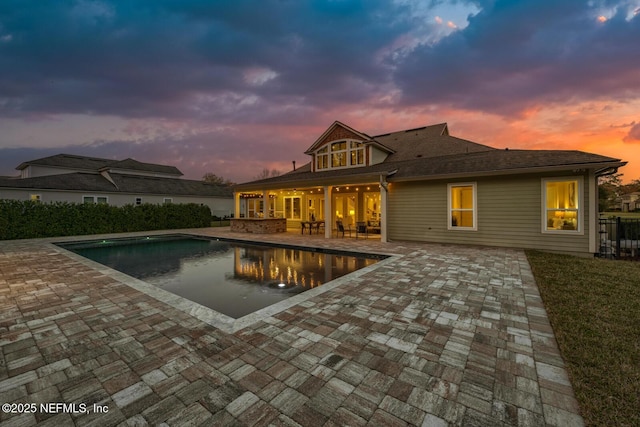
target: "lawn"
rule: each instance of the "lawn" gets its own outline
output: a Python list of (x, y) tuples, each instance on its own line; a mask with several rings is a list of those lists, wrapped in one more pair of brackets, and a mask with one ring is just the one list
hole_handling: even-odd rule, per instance
[(640, 263), (632, 262), (577, 258), (570, 256), (527, 251), (528, 257), (566, 365), (586, 424), (590, 426), (640, 426)]
[(601, 212), (600, 215), (603, 218), (615, 217), (628, 218), (633, 218), (640, 219), (640, 211), (636, 212), (628, 212), (612, 211), (610, 212)]

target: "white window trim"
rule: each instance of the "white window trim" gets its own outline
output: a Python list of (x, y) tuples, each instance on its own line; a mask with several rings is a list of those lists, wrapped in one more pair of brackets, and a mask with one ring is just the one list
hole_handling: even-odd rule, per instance
[[(367, 147), (363, 141), (352, 139), (341, 139), (337, 140), (331, 141), (318, 148), (314, 153), (314, 171), (322, 171), (342, 169), (363, 167), (367, 166)], [(345, 157), (345, 166), (340, 166), (332, 167), (332, 153), (344, 153)], [(363, 163), (361, 164), (351, 165), (351, 153), (358, 150), (362, 150), (363, 156)], [(318, 156), (322, 155), (327, 156), (327, 168), (318, 169)], [(346, 149), (333, 152), (331, 149), (331, 145), (340, 142), (346, 142)], [(362, 145), (358, 148), (351, 148), (351, 142), (356, 142)], [(328, 152), (319, 154), (318, 152), (326, 147)]]
[(109, 204), (109, 200), (108, 196), (104, 196), (100, 195), (101, 196), (93, 195), (83, 195), (82, 198), (82, 203), (86, 203), (84, 199), (87, 198), (92, 198), (92, 203), (97, 204), (98, 202), (98, 198), (102, 198), (106, 199), (105, 204)]
[[(447, 230), (473, 231), (477, 231), (478, 228), (477, 215), (478, 208), (477, 203), (477, 182), (462, 182), (460, 183), (451, 183), (447, 185), (447, 210), (448, 214), (447, 219)], [(451, 198), (451, 194), (452, 188), (457, 187), (468, 187), (468, 185), (472, 187), (473, 206), (472, 210), (473, 216), (473, 227), (452, 226), (451, 222), (452, 214)]]
[(163, 204), (173, 204), (173, 198), (163, 198)]
[[(562, 177), (542, 178), (541, 183), (541, 233), (546, 234), (575, 235), (584, 235), (585, 208), (584, 207), (584, 178), (581, 176), (566, 176)], [(547, 202), (546, 185), (549, 182), (560, 182), (573, 181), (574, 179), (578, 184), (578, 204), (576, 217), (578, 220), (578, 225), (577, 230), (565, 230), (547, 229), (547, 211), (546, 200)]]

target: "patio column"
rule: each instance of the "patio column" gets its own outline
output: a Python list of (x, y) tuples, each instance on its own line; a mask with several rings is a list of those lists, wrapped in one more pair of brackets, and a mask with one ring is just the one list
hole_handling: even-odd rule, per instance
[(269, 195), (267, 190), (263, 190), (263, 218), (269, 218)]
[(234, 218), (240, 218), (240, 193), (238, 192), (234, 192)]
[(331, 204), (332, 186), (324, 186), (324, 201), (325, 199), (324, 208), (325, 232), (325, 238), (330, 239), (332, 236), (332, 202)]
[(381, 242), (387, 242), (387, 218), (388, 188), (388, 184), (382, 176), (381, 179), (380, 184), (381, 204), (380, 210), (381, 214), (381, 219), (380, 223), (381, 231)]

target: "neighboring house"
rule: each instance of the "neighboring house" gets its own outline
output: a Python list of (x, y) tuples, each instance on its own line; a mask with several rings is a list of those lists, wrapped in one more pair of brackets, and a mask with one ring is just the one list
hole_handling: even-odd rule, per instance
[(325, 237), (332, 237), (338, 219), (351, 228), (357, 222), (365, 222), (373, 232), (379, 231), (382, 240), (454, 243), (540, 249), (586, 255), (597, 252), (598, 197), (597, 176), (615, 171), (626, 163), (613, 158), (578, 151), (497, 149), (451, 136), (445, 123), (375, 136), (371, 136), (336, 121), (304, 152), (312, 158), (308, 164), (281, 176), (235, 185), (235, 218), (286, 218), (288, 228), (300, 228), (300, 221), (325, 220)]
[(640, 210), (640, 192), (631, 192), (633, 193), (626, 194), (621, 196), (621, 208), (623, 212), (629, 212), (636, 211)]
[(137, 205), (145, 203), (159, 204), (164, 203), (195, 203), (209, 206), (214, 216), (229, 216), (233, 210), (233, 201), (232, 192), (230, 188), (200, 181), (181, 179), (182, 174), (176, 167), (172, 166), (144, 163), (132, 159), (120, 160), (112, 160), (65, 154), (60, 154), (49, 157), (25, 162), (15, 168), (21, 171), (20, 178), (0, 178), (0, 199), (35, 200), (43, 202), (102, 203), (118, 206), (130, 204)]

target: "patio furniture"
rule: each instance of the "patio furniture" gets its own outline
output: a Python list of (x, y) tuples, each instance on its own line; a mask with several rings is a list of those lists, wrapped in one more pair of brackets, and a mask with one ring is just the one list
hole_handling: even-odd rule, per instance
[(348, 228), (345, 228), (342, 221), (341, 220), (337, 220), (339, 221), (336, 221), (336, 236), (340, 233), (342, 233), (342, 237), (344, 238), (345, 231), (348, 231), (349, 233), (349, 237), (351, 237), (351, 229), (349, 224), (347, 227)]
[(357, 240), (358, 236), (364, 234), (365, 238), (368, 238), (368, 228), (366, 222), (357, 222), (356, 225), (356, 238)]
[(304, 234), (305, 228), (306, 230), (307, 224), (309, 227), (309, 234), (311, 234), (311, 224), (308, 223), (304, 221), (302, 221), (301, 224), (301, 234)]

